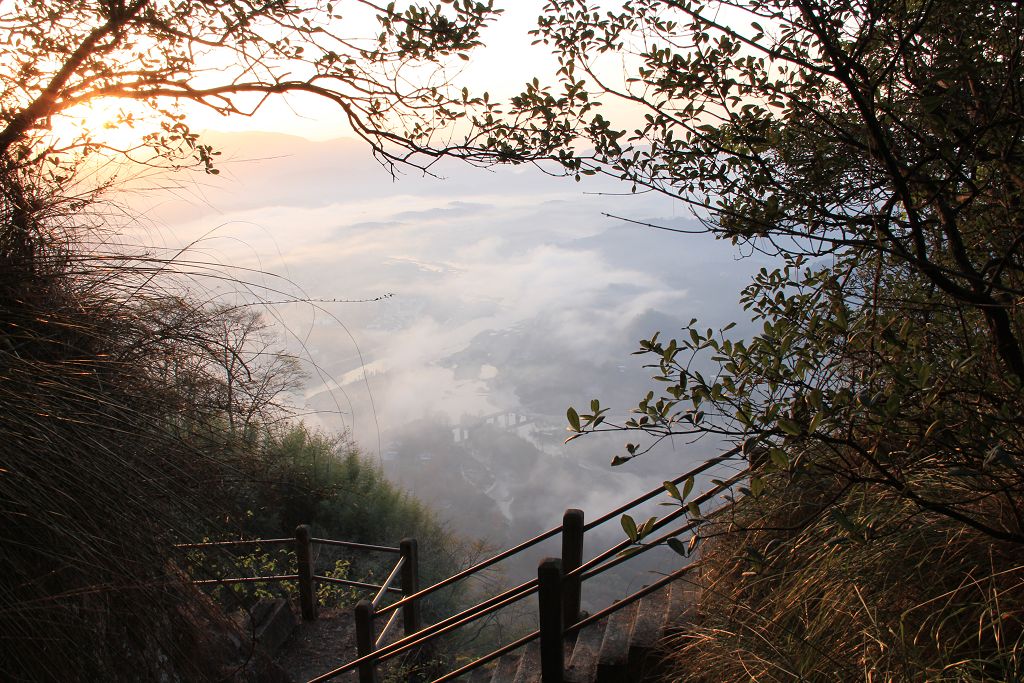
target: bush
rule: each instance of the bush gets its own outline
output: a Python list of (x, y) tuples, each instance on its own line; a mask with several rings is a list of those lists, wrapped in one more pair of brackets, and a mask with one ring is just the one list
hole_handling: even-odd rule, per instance
[[(227, 455), (221, 489), (226, 498), (232, 536), (259, 538), (290, 537), (298, 524), (310, 524), (316, 537), (395, 547), (405, 537), (416, 538), (420, 549), (420, 582), (425, 586), (453, 573), (469, 560), (475, 549), (452, 536), (425, 505), (387, 481), (378, 465), (366, 458), (346, 436), (331, 436), (299, 424), (286, 424), (266, 428), (249, 443), (245, 456)], [(212, 576), (294, 573), (294, 555), (288, 550), (261, 549), (251, 554), (204, 553), (197, 575)], [(317, 572), (329, 570), (340, 572), (339, 577), (357, 580), (382, 581), (392, 569), (396, 556), (369, 551), (354, 551), (320, 545)], [(235, 586), (229, 599), (245, 606), (262, 592), (288, 593), (289, 587)], [(334, 604), (353, 603), (366, 593), (324, 588), (324, 597)], [(456, 594), (448, 590), (443, 599), (428, 602), (427, 608), (448, 609)], [(224, 535), (223, 526), (211, 531)]]

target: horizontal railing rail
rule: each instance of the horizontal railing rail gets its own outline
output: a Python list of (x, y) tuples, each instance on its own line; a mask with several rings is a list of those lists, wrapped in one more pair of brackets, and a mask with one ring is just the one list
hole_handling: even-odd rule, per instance
[[(437, 636), (443, 635), (464, 624), (468, 623), (495, 610), (513, 603), (536, 592), (537, 580), (533, 579), (502, 593), (424, 628), (395, 642), (380, 650), (377, 654), (382, 660)], [(349, 669), (335, 669), (324, 676), (333, 677)], [(316, 680), (327, 680), (326, 677)]]
[(411, 601), (417, 601), (441, 589), (451, 585), (462, 579), (466, 578), (503, 560), (518, 554), (527, 549), (534, 546), (543, 541), (553, 537), (561, 532), (562, 527), (558, 526), (537, 535), (532, 538), (494, 556), (469, 567), (434, 584), (383, 608), (382, 612), (388, 611), (399, 608)]
[[(563, 580), (578, 574), (583, 581), (592, 578), (664, 543), (669, 539), (696, 528), (699, 522), (692, 519), (682, 526), (656, 537), (632, 554), (620, 554), (622, 547), (632, 545), (632, 541), (623, 542), (601, 553), (586, 564), (579, 567), (572, 572), (562, 575)], [(587, 617), (565, 627), (561, 635), (569, 635), (627, 606), (692, 571), (698, 567), (699, 563), (691, 563), (627, 597), (618, 600), (611, 605)], [(464, 674), (484, 665), (500, 656), (493, 652), (458, 669), (458, 673), (452, 672), (434, 680), (430, 683), (440, 683)], [(704, 494), (695, 498), (693, 502), (705, 502), (741, 479), (748, 472), (744, 471), (720, 483)], [(598, 566), (594, 565), (612, 556), (610, 561)], [(516, 648), (498, 648), (504, 653)], [(484, 610), (477, 616), (482, 616), (492, 610)], [(540, 635), (538, 630), (530, 640)], [(677, 514), (673, 519), (679, 519)]]
[[(585, 579), (602, 573), (607, 568), (597, 567), (600, 563), (636, 545), (633, 541), (626, 539), (611, 547), (566, 574), (567, 579), (580, 574)], [(747, 476), (746, 470), (740, 472), (698, 496), (691, 501), (699, 506), (711, 500), (723, 491), (734, 485)], [(688, 513), (686, 507), (681, 507), (660, 518), (650, 529), (654, 531), (665, 527)], [(688, 529), (683, 529), (661, 538), (649, 541), (647, 547), (654, 547)], [(694, 521), (687, 526), (692, 529), (698, 523)], [(633, 556), (621, 557), (617, 564)], [(641, 549), (635, 554), (639, 554), (646, 551)]]
[(698, 567), (700, 563), (696, 562), (690, 564), (663, 577), (606, 607), (581, 619), (575, 623), (566, 627), (564, 631), (565, 636), (575, 633), (592, 624), (616, 612), (678, 580)]
[(447, 623), (442, 627), (420, 637), (416, 633), (407, 643), (396, 643), (396, 647), (381, 655), (380, 660), (385, 661), (411, 648), (453, 631), (480, 618), (514, 603), (537, 592), (537, 586), (534, 585), (518, 594), (506, 598), (491, 605), (490, 609), (474, 611)]
[(381, 552), (397, 554), (401, 554), (401, 548), (397, 547), (385, 546), (338, 540), (318, 538), (311, 538), (312, 542), (321, 545), (343, 547), (351, 549)]
[(390, 593), (394, 593), (401, 594), (403, 589), (391, 586), (383, 586), (376, 584), (326, 576), (317, 574), (313, 578), (319, 581), (356, 588), (375, 591), (385, 590)]
[(191, 582), (195, 585), (205, 585), (222, 584), (226, 585), (242, 583), (271, 582), (279, 582), (299, 579), (299, 574), (286, 574), (282, 575), (263, 575), (248, 577), (229, 577), (209, 579), (196, 579)]
[[(437, 591), (503, 561), (561, 533), (563, 529), (563, 525), (558, 525), (510, 548), (441, 580), (434, 584), (383, 608), (379, 614), (401, 607), (408, 601), (420, 600)], [(615, 518), (660, 494), (665, 494), (664, 484), (653, 489), (623, 505), (584, 525), (583, 530), (588, 531)], [(689, 478), (703, 473), (717, 465), (734, 457), (740, 452), (740, 448), (736, 447), (703, 463), (699, 466), (671, 480), (674, 485), (679, 485)]]
[[(534, 579), (502, 594), (445, 619), (372, 652), (361, 656), (339, 667), (310, 680), (309, 683), (321, 683), (373, 661), (384, 661), (452, 631), (493, 611), (509, 605), (536, 592), (538, 580)], [(525, 590), (513, 595), (519, 588)], [(500, 602), (498, 597), (504, 597)]]
[[(584, 530), (588, 531), (607, 522), (640, 505), (666, 492), (664, 484), (655, 488), (584, 525)], [(688, 479), (704, 473), (716, 466), (732, 459), (741, 452), (740, 447), (735, 447), (715, 457), (707, 460), (702, 464), (671, 480), (672, 485), (678, 486)]]
[(256, 539), (213, 541), (192, 543), (186, 543), (174, 544), (173, 548), (180, 549), (194, 549), (237, 546), (258, 545), (286, 544), (295, 542), (294, 538), (278, 538), (274, 539)]
[(443, 683), (463, 675), (483, 666), (539, 638), (540, 634), (540, 630), (536, 630), (474, 661), (438, 678), (434, 679), (431, 683)]
[[(252, 539), (238, 539), (174, 544), (174, 548), (182, 550), (225, 550), (257, 546), (291, 545), (298, 565), (298, 573), (247, 576), (243, 577), (231, 576), (192, 580), (194, 584), (204, 586), (271, 582), (298, 581), (299, 599), (303, 618), (307, 620), (315, 619), (318, 611), (316, 583), (322, 582), (374, 592), (374, 605), (379, 604), (386, 594), (398, 594), (406, 596), (415, 591), (418, 582), (414, 539), (406, 539), (397, 547), (312, 537), (309, 525), (299, 525), (293, 538)], [(401, 555), (384, 584), (328, 576), (315, 571), (315, 556), (312, 549), (314, 545), (346, 548), (350, 550), (377, 552)], [(406, 608), (406, 621), (410, 627), (415, 624), (409, 617), (418, 614), (414, 605)], [(404, 568), (403, 587), (396, 587), (392, 585)]]
[[(358, 668), (361, 683), (375, 681), (375, 665), (410, 651), (471, 622), (509, 606), (541, 591), (542, 628), (435, 679), (433, 683), (448, 681), (485, 665), (535, 639), (542, 638), (542, 661), (547, 653), (550, 667), (552, 644), (545, 645), (544, 631), (557, 634), (559, 652), (564, 637), (636, 601), (694, 570), (699, 564), (694, 562), (584, 619), (579, 618), (579, 588), (581, 583), (665, 543), (670, 539), (695, 530), (701, 521), (727, 507), (727, 503), (697, 519), (690, 519), (681, 526), (652, 537), (653, 532), (660, 531), (690, 513), (689, 505), (683, 505), (649, 525), (643, 538), (627, 539), (600, 553), (586, 562), (582, 562), (582, 544), (583, 534), (665, 493), (668, 487), (664, 484), (585, 524), (582, 523), (582, 511), (568, 510), (562, 524), (422, 589), (408, 593), (402, 598), (376, 611), (374, 602), (365, 601), (370, 618), (418, 604), (424, 597), (477, 573), (557, 535), (562, 534), (563, 556), (572, 558), (564, 573), (561, 561), (557, 562), (558, 586), (553, 590), (561, 607), (554, 632), (549, 618), (545, 627), (542, 583), (539, 578), (525, 582), (426, 627), (411, 631), (407, 627), (405, 637), (383, 646), (384, 636), (374, 638), (371, 630), (363, 640), (373, 644), (361, 648), (357, 658), (313, 679), (309, 683), (321, 683)], [(747, 467), (724, 480), (714, 480), (716, 484), (687, 503), (700, 506), (720, 496), (750, 474)], [(676, 486), (736, 457), (741, 450), (734, 448), (675, 478), (670, 483)], [(394, 620), (397, 612), (388, 621), (389, 626)], [(553, 614), (549, 604), (546, 612)]]

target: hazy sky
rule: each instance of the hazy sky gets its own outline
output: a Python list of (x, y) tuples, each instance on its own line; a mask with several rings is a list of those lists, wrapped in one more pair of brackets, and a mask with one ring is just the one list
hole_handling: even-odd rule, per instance
[[(540, 469), (523, 479), (552, 491), (550, 517), (567, 504), (583, 505), (595, 513), (714, 452), (717, 444), (667, 443), (639, 465), (608, 471), (608, 462), (624, 439), (580, 440), (561, 448), (566, 406), (584, 407), (596, 396), (621, 416), (651, 385), (645, 359), (630, 355), (639, 340), (661, 330), (669, 336), (693, 316), (712, 328), (747, 318), (736, 303), (737, 294), (759, 261), (737, 259), (733, 248), (705, 236), (680, 235), (625, 223), (606, 214), (675, 227), (694, 226), (694, 219), (682, 204), (653, 193), (636, 195), (612, 180), (586, 179), (582, 184), (548, 176), (531, 167), (476, 169), (450, 161), (434, 167), (441, 179), (408, 172), (395, 179), (377, 164), (364, 144), (346, 138), (331, 109), (299, 99), (270, 106), (254, 118), (229, 121), (197, 115), (192, 126), (231, 130), (206, 136), (222, 153), (216, 178), (199, 174), (138, 181), (127, 200), (138, 213), (144, 241), (176, 249), (187, 246), (184, 258), (210, 263), (244, 283), (231, 287), (217, 277), (194, 280), (193, 291), (219, 301), (261, 300), (284, 345), (303, 359), (310, 378), (298, 401), (308, 421), (333, 429), (349, 429), (367, 453), (382, 455), (410, 424), (452, 425), (503, 410), (525, 413), (547, 430), (538, 448), (608, 474), (583, 489), (571, 477), (560, 481)], [(506, 3), (507, 15), (483, 37), (488, 46), (466, 64), (460, 79), (500, 95), (512, 92), (551, 61), (542, 48), (529, 46), (528, 32), (542, 1)]]
[[(683, 207), (659, 195), (625, 196), (596, 193), (623, 190), (610, 182), (576, 183), (566, 179), (553, 179), (530, 168), (481, 170), (449, 163), (442, 179), (406, 177), (393, 181), (358, 142), (340, 140), (311, 142), (278, 134), (237, 134), (212, 138), (226, 152), (221, 176), (173, 193), (153, 192), (140, 199), (155, 236), (172, 246), (196, 241), (191, 254), (235, 267), (265, 271), (289, 280), (246, 275), (269, 288), (316, 301), (389, 298), (371, 303), (276, 307), (273, 314), (286, 319), (294, 345), (300, 341), (326, 374), (311, 381), (310, 395), (335, 381), (358, 395), (366, 391), (363, 373), (389, 377), (376, 398), (378, 419), (388, 424), (438, 410), (453, 417), (514, 407), (514, 397), (495, 395), (503, 369), (490, 364), (473, 375), (464, 368), (445, 367), (445, 359), (470, 347), (481, 333), (541, 328), (553, 355), (636, 366), (630, 352), (640, 337), (656, 330), (637, 329), (639, 319), (656, 314), (683, 322), (696, 315), (718, 325), (736, 318), (735, 295), (751, 264), (736, 261), (731, 247), (700, 236), (683, 236), (626, 224), (603, 215), (609, 213), (671, 225), (692, 221)], [(368, 439), (368, 418), (352, 415), (359, 439)]]
[[(487, 91), (496, 99), (519, 93), (526, 82), (534, 77), (554, 74), (558, 63), (545, 46), (535, 45), (529, 31), (536, 27), (536, 19), (543, 9), (546, 0), (500, 0), (495, 4), (504, 11), (499, 19), (486, 27), (481, 36), (485, 46), (474, 51), (469, 62), (453, 59), (445, 74), (460, 87), (464, 86), (475, 92)], [(194, 130), (209, 129), (238, 132), (270, 131), (297, 134), (311, 140), (328, 140), (353, 134), (337, 107), (312, 96), (297, 94), (270, 100), (253, 116), (225, 118), (203, 107), (186, 107)], [(370, 18), (361, 16), (353, 3), (347, 9), (345, 34), (373, 37), (380, 27)]]
[[(466, 454), (451, 441), (452, 427), (498, 411), (526, 414), (538, 428), (532, 442), (504, 442), (492, 471), (508, 481), (487, 480), (486, 493), (510, 517), (508, 528), (473, 525), (473, 515), (454, 520), (456, 529), (503, 544), (557, 523), (564, 508), (574, 505), (594, 516), (719, 451), (716, 443), (668, 442), (638, 462), (612, 470), (608, 461), (622, 449), (623, 436), (579, 439), (563, 446), (566, 407), (599, 398), (621, 416), (653, 385), (643, 357), (631, 355), (640, 340), (659, 330), (669, 336), (694, 316), (711, 328), (746, 319), (735, 300), (758, 261), (737, 259), (732, 246), (701, 235), (680, 235), (625, 223), (607, 213), (679, 228), (695, 224), (685, 208), (657, 194), (630, 195), (613, 181), (554, 179), (531, 168), (475, 169), (452, 161), (438, 168), (444, 178), (402, 177), (394, 181), (372, 158), (363, 144), (350, 140), (311, 141), (278, 133), (211, 134), (210, 141), (224, 151), (220, 177), (195, 176), (174, 190), (156, 189), (131, 196), (147, 241), (173, 248), (189, 245), (183, 258), (218, 264), (214, 271), (242, 278), (246, 287), (230, 286), (215, 278), (194, 280), (193, 291), (223, 302), (309, 300), (261, 307), (289, 349), (301, 357), (309, 374), (306, 390), (297, 398), (309, 422), (334, 430), (349, 429), (366, 454), (386, 456), (395, 448), (458, 458)], [(444, 472), (401, 482), (453, 517), (438, 482), (458, 475), (459, 464), (449, 463)]]
[[(307, 98), (269, 102), (255, 117), (223, 119), (198, 110), (189, 116), (193, 129), (230, 130), (205, 136), (223, 155), (218, 159), (219, 177), (195, 175), (153, 182), (154, 189), (130, 199), (143, 212), (147, 239), (175, 248), (188, 244), (190, 258), (229, 265), (266, 300), (308, 299), (322, 304), (272, 307), (266, 315), (279, 318), (292, 349), (307, 356), (312, 371), (307, 399), (324, 389), (343, 388), (336, 407), (346, 426), (371, 448), (388, 426), (433, 410), (454, 419), (513, 407), (523, 390), (507, 377), (514, 370), (486, 362), (474, 373), (449, 361), (495, 331), (542, 336), (553, 357), (582, 359), (594, 366), (615, 361), (641, 377), (630, 354), (639, 338), (657, 330), (650, 325), (710, 316), (710, 325), (737, 319), (735, 296), (751, 264), (737, 262), (731, 249), (706, 238), (681, 236), (623, 223), (604, 213), (677, 226), (693, 220), (684, 206), (656, 194), (629, 195), (628, 188), (611, 181), (555, 179), (530, 168), (474, 169), (451, 162), (435, 167), (442, 179), (406, 173), (395, 180), (376, 164), (363, 144), (344, 138), (348, 132), (332, 107)], [(449, 73), (455, 82), (502, 97), (518, 91), (533, 75), (552, 74), (554, 59), (529, 36), (545, 0), (499, 2), (505, 13), (481, 36), (485, 45)], [(348, 13), (348, 34), (372, 33), (373, 26)], [(341, 304), (330, 300), (377, 300), (373, 303)], [(622, 72), (623, 64), (607, 63), (607, 73)], [(211, 280), (212, 296), (223, 296)], [(624, 408), (637, 398), (619, 399)]]

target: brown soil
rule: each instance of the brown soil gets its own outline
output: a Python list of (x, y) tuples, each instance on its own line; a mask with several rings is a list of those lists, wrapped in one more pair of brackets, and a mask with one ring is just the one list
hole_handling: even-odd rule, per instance
[[(351, 608), (322, 608), (316, 621), (308, 622), (300, 621), (291, 636), (274, 659), (289, 675), (295, 683), (302, 683), (332, 670), (349, 661), (356, 658), (353, 612)], [(354, 670), (330, 680), (348, 683), (358, 681)]]
[[(298, 621), (293, 633), (273, 658), (274, 662), (286, 672), (293, 683), (305, 683), (337, 668), (357, 657), (355, 642), (354, 609), (350, 606), (342, 608), (321, 608), (317, 619), (311, 622)], [(394, 660), (378, 664), (378, 679), (383, 682), (404, 680), (408, 677), (403, 674), (405, 662), (400, 657)], [(358, 683), (358, 671), (352, 670), (329, 680), (343, 683)], [(401, 633), (390, 635), (386, 642), (393, 642)], [(294, 605), (294, 613), (299, 615), (299, 610)]]

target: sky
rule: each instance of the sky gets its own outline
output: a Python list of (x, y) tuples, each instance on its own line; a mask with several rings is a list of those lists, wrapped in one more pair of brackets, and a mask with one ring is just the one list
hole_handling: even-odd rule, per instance
[[(347, 139), (313, 141), (282, 133), (218, 133), (208, 137), (224, 154), (218, 177), (197, 176), (173, 189), (137, 190), (130, 198), (148, 242), (187, 250), (185, 258), (219, 264), (217, 270), (245, 280), (244, 292), (217, 279), (198, 279), (193, 287), (220, 302), (260, 299), (276, 303), (258, 308), (274, 323), (281, 343), (302, 359), (309, 378), (296, 402), (307, 423), (334, 431), (349, 430), (363, 451), (391, 468), (404, 486), (442, 508), (447, 494), (430, 481), (447, 476), (429, 469), (429, 458), (480, 457), (471, 444), (454, 442), (453, 431), (462, 425), (471, 432), (489, 415), (513, 412), (531, 420), (506, 446), (505, 462), (483, 461), (494, 506), (510, 519), (477, 514), (476, 519), (497, 519), (508, 528), (494, 529), (465, 520), (466, 534), (487, 536), (500, 545), (554, 524), (566, 506), (582, 507), (592, 516), (717, 452), (721, 444), (670, 442), (635, 464), (612, 469), (608, 461), (622, 449), (622, 436), (584, 438), (563, 446), (567, 406), (586, 407), (594, 397), (622, 416), (653, 384), (643, 358), (631, 355), (640, 340), (662, 329), (667, 336), (694, 317), (714, 328), (746, 318), (736, 302), (739, 289), (760, 261), (738, 260), (731, 245), (700, 235), (680, 235), (626, 223), (607, 214), (678, 228), (695, 225), (685, 208), (659, 194), (630, 195), (613, 181), (556, 179), (529, 168), (477, 169), (451, 161), (438, 167), (440, 179), (407, 175), (395, 180), (373, 160), (363, 143)], [(526, 509), (515, 506), (538, 490), (542, 495)], [(529, 454), (528, 464), (513, 464), (517, 449)], [(414, 460), (394, 468), (394, 458)]]
[[(214, 264), (214, 277), (198, 277), (188, 286), (213, 302), (252, 302), (274, 326), (280, 345), (301, 359), (308, 377), (294, 399), (300, 416), (309, 424), (336, 432), (347, 431), (367, 455), (377, 459), (401, 484), (458, 520), (454, 528), (502, 544), (556, 523), (565, 507), (581, 507), (594, 516), (719, 451), (721, 443), (668, 441), (636, 464), (612, 469), (608, 461), (622, 449), (623, 437), (587, 437), (563, 446), (566, 407), (586, 407), (594, 397), (621, 416), (653, 386), (643, 358), (631, 355), (640, 340), (660, 330), (668, 336), (693, 317), (712, 329), (748, 318), (736, 303), (739, 290), (763, 261), (739, 258), (732, 247), (704, 235), (681, 235), (633, 224), (613, 216), (671, 227), (695, 227), (686, 206), (658, 194), (635, 194), (613, 180), (552, 178), (531, 167), (479, 169), (448, 160), (431, 169), (440, 177), (426, 177), (408, 170), (393, 179), (327, 108), (295, 98), (247, 119), (223, 119), (195, 113), (190, 121), (221, 154), (217, 177), (200, 174), (142, 178), (129, 183), (121, 199), (136, 218), (132, 228), (143, 242), (183, 252), (183, 258)], [(488, 46), (463, 67), (465, 82), (500, 95), (514, 92), (532, 75), (549, 69), (551, 59), (526, 36), (542, 1), (506, 3), (506, 16), (483, 37)], [(459, 475), (483, 497), (462, 502), (480, 514), (461, 514), (436, 480)], [(500, 413), (525, 422), (493, 433), (482, 425)], [(472, 434), (487, 434), (500, 458), (475, 442)], [(242, 282), (225, 285), (223, 273)], [(450, 463), (439, 473), (430, 464)]]
[[(296, 306), (284, 312), (294, 341), (302, 340), (310, 352), (323, 353), (322, 330), (347, 327), (351, 347), (330, 360), (331, 378), (310, 383), (313, 393), (334, 382), (348, 384), (365, 373), (384, 374), (404, 367), (423, 388), (438, 380), (435, 360), (461, 351), (482, 333), (512, 329), (542, 319), (549, 342), (560, 354), (585, 356), (593, 362), (630, 361), (618, 356), (623, 344), (635, 344), (639, 338), (623, 337), (636, 321), (655, 312), (678, 317), (679, 322), (707, 315), (715, 325), (729, 322), (741, 276), (755, 264), (737, 260), (731, 247), (704, 236), (681, 236), (627, 223), (607, 214), (673, 226), (694, 225), (685, 207), (656, 194), (628, 196), (612, 181), (575, 182), (549, 177), (531, 168), (477, 169), (451, 162), (441, 169), (443, 178), (405, 177), (394, 180), (374, 161), (361, 143), (351, 140), (311, 141), (281, 133), (209, 134), (209, 139), (224, 152), (220, 178), (203, 178), (172, 191), (150, 190), (132, 198), (152, 238), (170, 247), (192, 244), (190, 254), (235, 268), (267, 273), (244, 276), (258, 283), (268, 299), (292, 296), (323, 304)], [(431, 408), (452, 415), (503, 409), (498, 397), (481, 402), (471, 383), (433, 398)], [(391, 420), (408, 413), (406, 405), (378, 406)], [(483, 370), (480, 381), (494, 379), (496, 370)]]
[[(517, 94), (526, 82), (539, 75), (552, 74), (557, 68), (557, 62), (548, 49), (541, 45), (534, 45), (529, 31), (536, 27), (536, 20), (545, 5), (545, 0), (499, 0), (495, 5), (504, 11), (499, 19), (485, 27), (481, 37), (486, 47), (475, 50), (470, 61), (452, 60), (447, 74), (460, 85), (478, 93), (487, 91), (496, 99)], [(352, 130), (339, 114), (337, 107), (312, 96), (299, 94), (270, 100), (251, 117), (223, 117), (204, 107), (185, 107), (194, 129), (239, 132), (263, 132), (268, 131), (298, 134), (307, 139), (324, 140), (352, 136)], [(380, 27), (365, 17), (353, 16), (349, 32), (358, 35), (373, 35)]]

